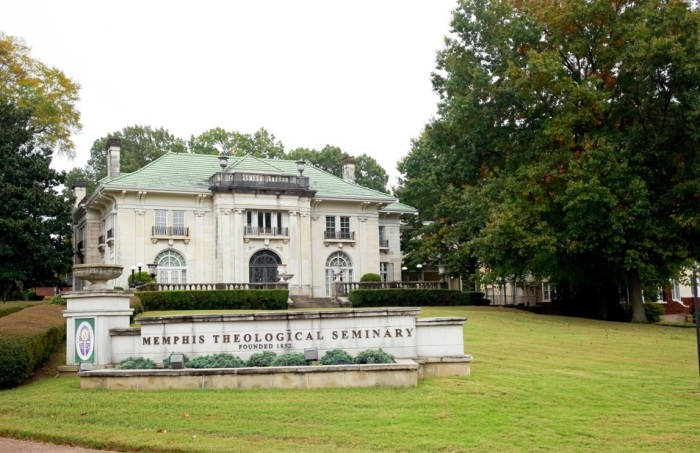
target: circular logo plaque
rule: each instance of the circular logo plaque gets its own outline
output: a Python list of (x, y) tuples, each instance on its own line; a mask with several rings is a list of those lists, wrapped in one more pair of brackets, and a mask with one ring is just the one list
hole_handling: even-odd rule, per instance
[(93, 353), (94, 347), (94, 332), (92, 326), (87, 322), (83, 320), (78, 327), (76, 337), (76, 350), (78, 355), (81, 360), (86, 361), (90, 359)]

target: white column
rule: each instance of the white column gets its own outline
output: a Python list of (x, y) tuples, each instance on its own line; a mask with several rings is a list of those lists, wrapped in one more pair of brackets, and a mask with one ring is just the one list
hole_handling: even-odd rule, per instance
[(245, 248), (244, 237), (245, 215), (245, 211), (241, 209), (235, 209), (232, 220), (233, 224), (233, 233), (232, 238), (234, 263), (233, 276), (232, 282), (240, 283), (249, 281), (246, 273), (247, 267), (244, 262)]
[(363, 274), (369, 272), (368, 267), (371, 260), (368, 255), (378, 253), (378, 248), (367, 250), (367, 216), (358, 216), (358, 230), (356, 239), (357, 243), (356, 247), (359, 249), (360, 253), (355, 254), (354, 259), (356, 270), (359, 274), (354, 275), (354, 280), (358, 282)]
[(194, 241), (195, 249), (195, 255), (196, 263), (194, 275), (195, 282), (205, 282), (205, 266), (204, 262), (205, 250), (204, 227), (204, 219), (205, 211), (194, 211), (195, 219), (195, 237)]
[(232, 248), (231, 237), (232, 233), (231, 228), (231, 211), (227, 209), (220, 209), (220, 230), (219, 251), (221, 263), (221, 279), (218, 283), (228, 283), (233, 281), (232, 266)]
[(294, 275), (294, 276), (289, 283), (290, 294), (301, 294), (301, 283), (304, 279), (304, 275), (308, 272), (301, 264), (300, 245), (300, 234), (298, 221), (299, 217), (299, 213), (296, 211), (289, 211), (289, 230), (288, 232), (290, 240), (289, 247), (289, 260), (287, 272)]

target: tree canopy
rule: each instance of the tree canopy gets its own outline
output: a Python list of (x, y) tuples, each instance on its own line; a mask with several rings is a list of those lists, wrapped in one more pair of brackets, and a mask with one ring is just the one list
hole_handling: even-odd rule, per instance
[[(88, 182), (88, 194), (92, 193), (99, 180), (107, 175), (105, 147), (109, 138), (121, 138), (121, 173), (129, 173), (137, 170), (168, 152), (185, 152), (199, 154), (227, 154), (237, 156), (251, 155), (259, 158), (305, 160), (313, 165), (338, 177), (342, 177), (342, 159), (347, 156), (339, 147), (327, 145), (320, 151), (306, 148), (297, 148), (286, 154), (283, 144), (263, 127), (252, 134), (245, 134), (235, 131), (227, 131), (221, 128), (210, 129), (197, 136), (192, 136), (187, 143), (163, 128), (154, 129), (148, 126), (134, 125), (101, 137), (94, 141), (87, 166), (71, 170), (67, 176), (67, 188), (80, 178)], [(357, 184), (385, 193), (388, 180), (387, 172), (370, 156), (363, 154), (356, 158), (355, 176)]]
[(227, 131), (221, 128), (215, 128), (204, 132), (196, 137), (192, 136), (189, 141), (189, 148), (192, 153), (199, 154), (227, 154), (237, 156), (251, 155), (256, 157), (263, 158), (277, 159), (285, 157), (284, 146), (275, 136), (263, 128), (260, 129), (253, 134), (245, 134), (235, 131)]
[(0, 205), (0, 286), (4, 301), (12, 288), (27, 285), (56, 284), (60, 274), (69, 272), (72, 255), (70, 240), (70, 204), (57, 194), (56, 188), (64, 182), (64, 174), (50, 168), (52, 149), (38, 143), (31, 127), (31, 112), (18, 106), (0, 95), (0, 163), (0, 191), (5, 199)]
[(174, 136), (163, 128), (154, 129), (149, 126), (135, 125), (125, 127), (120, 131), (116, 131), (94, 141), (90, 151), (90, 158), (83, 174), (92, 175), (88, 180), (96, 182), (103, 178), (107, 175), (107, 166), (105, 149), (109, 138), (121, 138), (121, 151), (120, 172), (125, 173), (134, 172), (168, 152), (187, 152), (187, 147), (183, 140)]
[[(304, 160), (321, 169), (342, 179), (342, 161), (347, 155), (338, 147), (330, 145), (326, 145), (322, 150), (318, 151), (313, 149), (303, 148), (297, 148), (289, 152), (286, 158), (294, 160)], [(365, 153), (355, 158), (355, 182), (359, 185), (385, 193), (388, 180), (388, 176), (386, 172), (375, 159)]]
[(505, 276), (531, 274), (556, 281), (590, 282), (611, 279), (629, 287), (634, 321), (645, 321), (640, 288), (655, 286), (678, 273), (689, 259), (700, 259), (700, 122), (700, 17), (688, 2), (679, 0), (503, 1), (461, 1), (452, 19), (452, 33), (439, 55), (433, 85), (440, 97), (437, 118), (428, 125), (398, 169), (403, 173), (399, 195), (443, 222), (451, 234), (457, 234), (460, 252), (478, 256), (495, 275)]
[(14, 100), (19, 108), (28, 109), (32, 111), (27, 127), (31, 129), (39, 143), (56, 148), (59, 153), (72, 157), (76, 151), (70, 135), (81, 131), (80, 114), (76, 106), (79, 99), (79, 85), (57, 68), (46, 65), (30, 56), (30, 49), (22, 39), (0, 32), (0, 94), (6, 99)]

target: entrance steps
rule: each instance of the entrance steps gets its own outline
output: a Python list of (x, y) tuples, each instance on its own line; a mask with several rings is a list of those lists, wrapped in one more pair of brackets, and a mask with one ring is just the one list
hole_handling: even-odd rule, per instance
[(310, 308), (314, 309), (327, 308), (335, 308), (340, 307), (349, 306), (349, 301), (347, 305), (341, 300), (335, 302), (330, 298), (317, 298), (306, 296), (293, 295), (295, 296), (289, 296), (293, 303), (289, 305), (289, 308)]

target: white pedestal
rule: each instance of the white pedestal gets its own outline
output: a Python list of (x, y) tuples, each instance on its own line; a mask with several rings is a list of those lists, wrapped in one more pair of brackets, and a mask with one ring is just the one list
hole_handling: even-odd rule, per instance
[(130, 324), (130, 317), (133, 312), (129, 305), (129, 295), (116, 291), (107, 290), (103, 291), (80, 291), (69, 293), (64, 296), (67, 301), (67, 308), (64, 312), (67, 324), (66, 365), (77, 365), (81, 362), (90, 362), (94, 365), (107, 365), (112, 363), (112, 351), (110, 333), (110, 329), (117, 328), (128, 328)]

